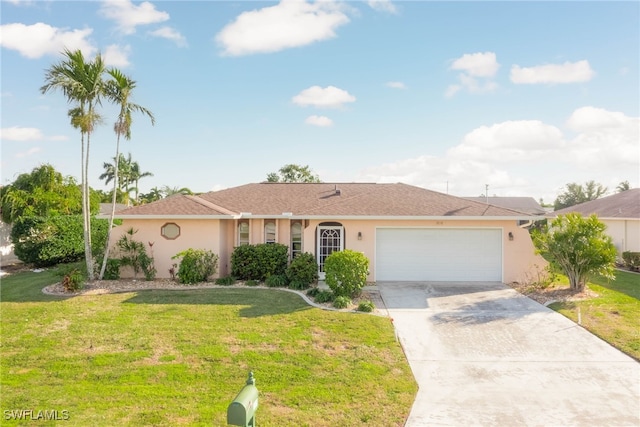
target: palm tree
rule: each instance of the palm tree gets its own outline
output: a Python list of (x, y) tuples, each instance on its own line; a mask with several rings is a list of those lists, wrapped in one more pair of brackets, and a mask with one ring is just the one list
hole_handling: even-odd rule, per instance
[[(109, 242), (114, 220), (117, 191), (119, 188), (119, 177), (120, 161), (121, 155), (119, 151), (120, 141), (120, 137), (131, 140), (132, 112), (139, 112), (149, 117), (153, 126), (155, 119), (151, 111), (140, 105), (130, 101), (131, 94), (137, 83), (117, 69), (109, 69), (108, 74), (112, 79), (107, 82), (106, 89), (106, 93), (109, 99), (120, 106), (120, 111), (114, 127), (116, 135), (116, 154), (114, 158), (113, 179), (114, 182), (112, 204), (105, 247), (105, 252), (99, 276), (100, 281), (103, 278), (106, 267), (109, 251)], [(129, 152), (129, 159), (130, 173), (134, 171), (133, 165), (135, 165), (137, 174), (136, 179), (136, 202), (138, 197), (137, 182), (140, 178), (138, 162), (131, 163), (131, 155)]]
[(137, 161), (135, 161), (130, 164), (131, 167), (130, 172), (130, 185), (131, 185), (128, 189), (134, 191), (134, 199), (137, 204), (139, 202), (138, 198), (139, 188), (139, 180), (146, 177), (150, 177), (155, 176), (150, 172), (141, 172), (140, 167)]
[(91, 250), (90, 203), (88, 179), (88, 169), (90, 154), (90, 138), (95, 126), (101, 122), (101, 118), (95, 108), (101, 104), (101, 98), (104, 93), (104, 82), (102, 78), (105, 71), (105, 65), (100, 54), (90, 61), (86, 61), (80, 50), (72, 51), (65, 49), (63, 53), (64, 57), (62, 61), (51, 66), (45, 73), (45, 83), (40, 89), (43, 95), (50, 91), (60, 90), (70, 103), (75, 106), (68, 111), (72, 126), (80, 130), (81, 134), (81, 173), (82, 203), (85, 252), (87, 271), (89, 281), (94, 280), (93, 259)]
[(185, 187), (180, 188), (176, 186), (174, 187), (170, 187), (166, 185), (162, 187), (162, 191), (165, 196), (166, 197), (170, 197), (169, 196), (178, 194), (187, 195), (192, 195), (194, 194), (189, 188)]

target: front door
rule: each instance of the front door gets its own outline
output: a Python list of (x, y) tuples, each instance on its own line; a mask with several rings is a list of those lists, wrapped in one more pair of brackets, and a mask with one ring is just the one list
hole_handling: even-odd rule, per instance
[(319, 276), (320, 280), (324, 280), (325, 276), (324, 269), (324, 264), (327, 257), (334, 251), (340, 251), (344, 249), (343, 234), (343, 227), (331, 225), (324, 226), (320, 225), (317, 230), (317, 256), (319, 271)]

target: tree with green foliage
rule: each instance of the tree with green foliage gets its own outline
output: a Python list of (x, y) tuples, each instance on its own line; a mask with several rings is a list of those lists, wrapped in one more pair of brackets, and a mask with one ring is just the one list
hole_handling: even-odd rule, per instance
[(628, 180), (627, 180), (620, 182), (620, 183), (616, 188), (617, 192), (619, 193), (630, 190), (630, 184)]
[[(14, 182), (0, 189), (0, 200), (3, 223), (13, 223), (20, 217), (39, 216), (71, 215), (82, 213), (82, 200), (81, 189), (73, 178), (69, 176), (65, 177), (49, 164), (44, 164), (34, 168), (31, 172), (19, 175)], [(99, 208), (99, 195), (91, 195), (90, 202), (90, 211), (96, 213)]]
[[(111, 211), (109, 217), (109, 226), (103, 261), (98, 278), (102, 281), (107, 264), (109, 252), (109, 241), (114, 220), (119, 184), (120, 139), (123, 137), (127, 140), (131, 140), (132, 113), (135, 112), (143, 114), (150, 118), (152, 125), (155, 124), (155, 118), (151, 111), (141, 105), (131, 102), (132, 91), (136, 86), (136, 82), (118, 70), (112, 68), (107, 72), (111, 79), (106, 84), (105, 89), (106, 95), (109, 99), (120, 107), (120, 110), (114, 126), (114, 130), (116, 134), (116, 152), (114, 157), (113, 178), (114, 184)], [(134, 177), (136, 181), (136, 201), (138, 196), (137, 182), (141, 177), (138, 172), (138, 176)], [(139, 173), (139, 167), (136, 162), (137, 170)]]
[(615, 279), (614, 270), (617, 252), (610, 236), (605, 233), (606, 225), (601, 222), (595, 214), (585, 218), (576, 212), (565, 215), (560, 215), (552, 221), (550, 225), (540, 230), (533, 230), (532, 235), (533, 241), (538, 252), (555, 267), (564, 272), (569, 279), (570, 287), (573, 291), (582, 291), (590, 278), (597, 275), (611, 279)]
[(93, 281), (94, 277), (93, 260), (91, 244), (90, 200), (90, 194), (88, 180), (88, 171), (90, 155), (90, 146), (91, 136), (95, 128), (103, 120), (96, 110), (104, 94), (104, 84), (103, 75), (106, 69), (100, 53), (92, 60), (87, 61), (80, 50), (72, 51), (65, 48), (62, 61), (53, 65), (45, 72), (45, 83), (40, 89), (43, 94), (53, 91), (59, 90), (73, 106), (68, 113), (73, 127), (80, 130), (81, 136), (81, 179), (85, 258), (89, 281)]
[(267, 182), (301, 183), (318, 183), (322, 182), (318, 176), (312, 171), (308, 165), (302, 166), (295, 164), (287, 164), (280, 168), (278, 172), (272, 172), (267, 175)]
[[(76, 215), (36, 216), (24, 216), (16, 220), (11, 231), (11, 239), (14, 244), (14, 250), (17, 257), (24, 263), (33, 264), (38, 267), (44, 267), (81, 260), (85, 252), (83, 234), (83, 219), (81, 214)], [(93, 250), (97, 252), (101, 251), (106, 239), (108, 221), (91, 217)]]
[(558, 210), (575, 205), (600, 198), (602, 196), (607, 192), (607, 188), (592, 180), (587, 182), (583, 185), (575, 183), (568, 183), (564, 192), (557, 197), (554, 203), (554, 209)]

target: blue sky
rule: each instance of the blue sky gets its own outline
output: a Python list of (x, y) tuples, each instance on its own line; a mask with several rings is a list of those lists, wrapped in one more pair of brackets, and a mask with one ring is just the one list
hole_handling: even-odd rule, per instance
[[(186, 187), (199, 193), (264, 180), (267, 174), (289, 163), (308, 165), (326, 182), (402, 182), (460, 196), (479, 196), (489, 184), (489, 195), (534, 197), (551, 203), (567, 183), (594, 180), (614, 189), (624, 179), (634, 187), (640, 186), (640, 2), (539, 2), (321, 1), (286, 0), (279, 2), (223, 1), (169, 1), (139, 2), (121, 1), (1, 1), (1, 21), (2, 185), (43, 163), (51, 163), (65, 175), (80, 176), (80, 136), (68, 123), (66, 102), (60, 93), (39, 94), (46, 69), (60, 60), (63, 48), (80, 49), (89, 57), (100, 52), (108, 62), (138, 81), (134, 101), (152, 110), (157, 119), (155, 127), (143, 116), (134, 117), (131, 141), (124, 141), (121, 148), (155, 176), (141, 180), (142, 193), (155, 186)], [(93, 135), (89, 183), (95, 188), (108, 189), (99, 178), (103, 163), (114, 157), (115, 136), (112, 130), (116, 109), (104, 104), (105, 123)]]

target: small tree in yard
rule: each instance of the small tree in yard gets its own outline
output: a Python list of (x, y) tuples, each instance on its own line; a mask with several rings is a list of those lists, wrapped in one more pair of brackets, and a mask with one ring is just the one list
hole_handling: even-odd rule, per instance
[(331, 289), (335, 296), (343, 296), (351, 298), (358, 296), (365, 285), (368, 274), (369, 262), (368, 258), (362, 253), (350, 250), (332, 252), (326, 259), (324, 264), (325, 274), (325, 282)]
[(536, 231), (532, 233), (533, 240), (537, 250), (544, 257), (554, 266), (560, 269), (568, 276), (571, 289), (575, 291), (582, 291), (590, 277), (598, 275), (611, 279), (615, 279), (614, 270), (616, 258), (616, 249), (612, 242), (611, 237), (605, 234), (606, 226), (594, 215), (585, 218), (575, 212), (565, 215), (561, 215), (552, 221), (550, 226), (541, 231)]

